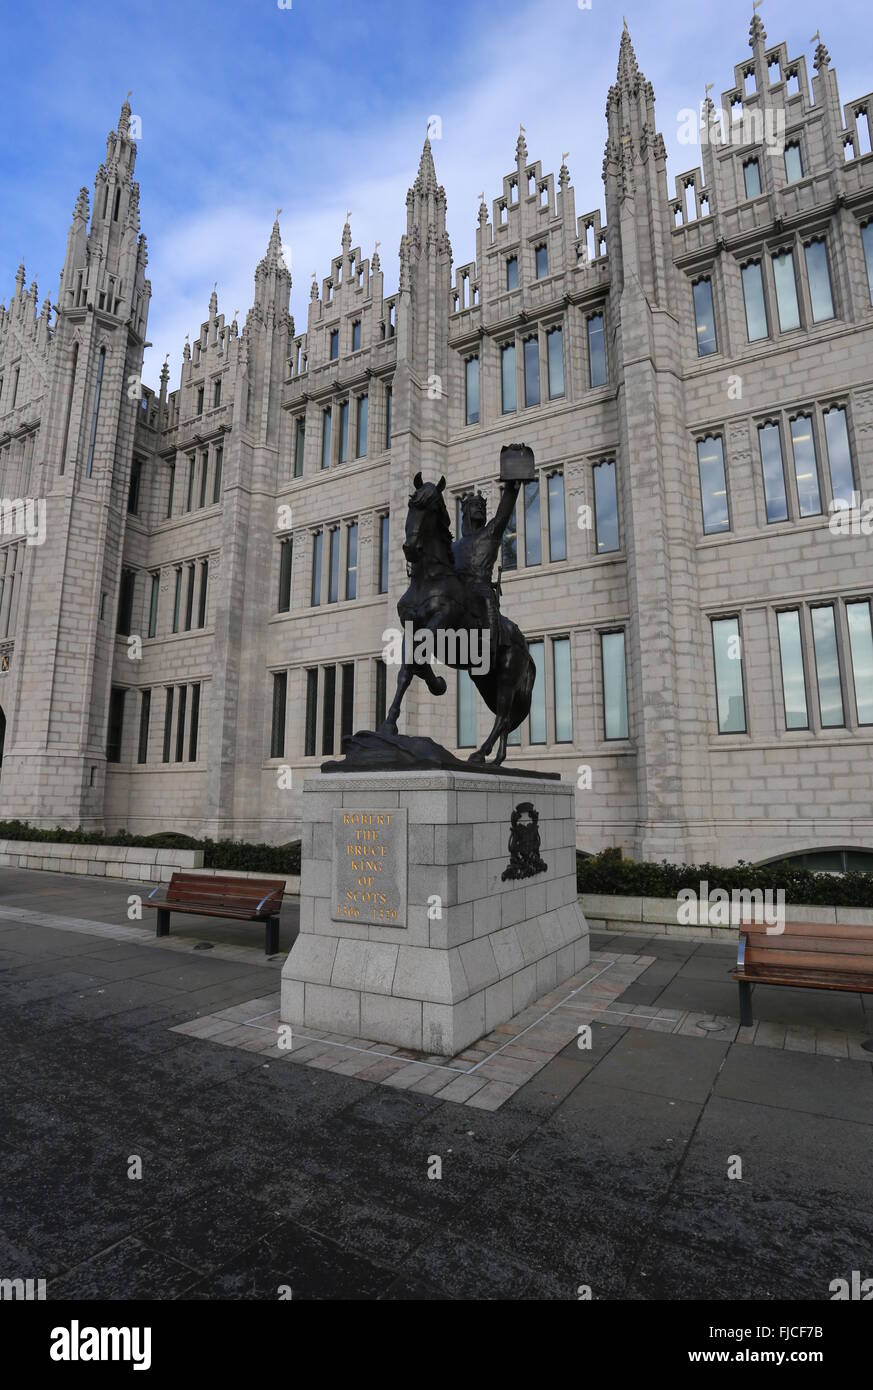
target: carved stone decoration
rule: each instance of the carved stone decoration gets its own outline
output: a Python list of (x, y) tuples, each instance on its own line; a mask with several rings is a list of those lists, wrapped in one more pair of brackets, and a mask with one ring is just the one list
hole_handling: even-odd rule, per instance
[(546, 871), (548, 867), (540, 854), (540, 835), (538, 827), (539, 815), (532, 802), (522, 802), (517, 805), (511, 816), (511, 826), (508, 844), (510, 859), (508, 866), (501, 875), (502, 881), (529, 878)]

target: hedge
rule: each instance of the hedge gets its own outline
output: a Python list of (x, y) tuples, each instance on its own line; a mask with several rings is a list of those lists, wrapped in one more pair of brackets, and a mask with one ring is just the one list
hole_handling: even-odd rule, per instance
[(132, 835), (122, 829), (112, 835), (60, 827), (52, 829), (40, 828), (18, 820), (0, 821), (0, 839), (119, 846), (203, 850), (204, 867), (294, 875), (300, 874), (300, 841), (293, 841), (281, 846), (230, 840), (199, 839), (177, 832), (161, 832), (147, 836)]
[(608, 849), (600, 854), (587, 856), (577, 852), (577, 887), (579, 892), (660, 898), (675, 898), (681, 889), (699, 890), (701, 882), (707, 882), (709, 889), (759, 889), (784, 890), (786, 904), (873, 908), (873, 872), (854, 871), (844, 874), (816, 871), (781, 862), (756, 866), (741, 860), (731, 868), (708, 863), (696, 865), (631, 861)]

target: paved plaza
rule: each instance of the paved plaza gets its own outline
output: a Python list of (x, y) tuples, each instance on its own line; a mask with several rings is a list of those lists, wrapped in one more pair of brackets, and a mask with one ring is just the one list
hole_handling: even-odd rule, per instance
[[(5, 869), (0, 874), (0, 1027), (4, 1060), (0, 1083), (0, 1253), (4, 1274), (47, 1279), (47, 1298), (276, 1298), (289, 1286), (295, 1298), (575, 1299), (589, 1287), (594, 1299), (827, 1299), (830, 1280), (868, 1269), (873, 1237), (869, 1182), (873, 1137), (873, 1059), (858, 1044), (873, 1033), (871, 998), (759, 987), (755, 995), (756, 1036), (739, 1036), (731, 948), (711, 943), (600, 934), (592, 938), (592, 992), (571, 981), (565, 1005), (539, 1001), (551, 1020), (527, 1045), (509, 1028), (501, 1044), (511, 1093), (490, 1109), (494, 1095), (445, 1098), (416, 1082), (434, 1071), (432, 1060), (385, 1055), (374, 1075), (352, 1074), (368, 1040), (355, 1040), (356, 1053), (326, 1039), (301, 1059), (266, 1042), (197, 1025), (260, 1002), (268, 1020), (283, 957), (265, 960), (259, 928), (179, 918), (170, 937), (156, 943), (151, 921), (128, 923), (127, 898), (141, 887)], [(296, 908), (283, 912), (282, 951), (294, 937)], [(578, 1047), (578, 1019), (591, 1017), (592, 1048)]]

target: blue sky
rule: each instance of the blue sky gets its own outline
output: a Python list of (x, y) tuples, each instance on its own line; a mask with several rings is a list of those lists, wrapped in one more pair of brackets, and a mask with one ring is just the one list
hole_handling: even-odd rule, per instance
[[(449, 228), (456, 265), (472, 260), (479, 193), (490, 203), (513, 164), (519, 121), (525, 124), (529, 157), (555, 173), (566, 149), (579, 214), (601, 206), (606, 94), (615, 72), (624, 12), (641, 68), (655, 86), (657, 121), (667, 143), (670, 179), (698, 163), (698, 150), (677, 144), (678, 111), (698, 103), (709, 80), (716, 96), (733, 83), (733, 64), (747, 58), (751, 0), (701, 6), (698, 0), (592, 0), (588, 10), (569, 0), (295, 0), (287, 10), (273, 0), (224, 0), (136, 6), (92, 0), (80, 7), (54, 0), (27, 7), (4, 3), (4, 72), (0, 90), (0, 125), (6, 136), (0, 163), (0, 300), (9, 302), (19, 259), (54, 302), (76, 191), (92, 182), (127, 89), (143, 127), (136, 165), (153, 291), (144, 379), (155, 386), (163, 355), (170, 352), (171, 386), (177, 385), (185, 332), (195, 337), (215, 279), (225, 314), (250, 307), (254, 269), (266, 247), (276, 207), (280, 206), (285, 257), (293, 276), (292, 307), (298, 333), (305, 330), (312, 270), (322, 278), (337, 251), (346, 210), (351, 209), (352, 242), (369, 255), (378, 238), (388, 293), (396, 287), (398, 242), (405, 227), (405, 193), (415, 174), (429, 116), (440, 116), (443, 136), (433, 144), (438, 177), (447, 190)], [(766, 0), (761, 10), (770, 44), (787, 40), (790, 56), (813, 55), (809, 38), (821, 26), (845, 103), (873, 89), (869, 0)]]

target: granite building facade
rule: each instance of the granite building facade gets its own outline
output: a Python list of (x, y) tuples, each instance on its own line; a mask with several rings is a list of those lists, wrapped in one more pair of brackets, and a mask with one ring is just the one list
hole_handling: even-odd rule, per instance
[[(640, 70), (626, 29), (606, 107), (605, 211), (578, 212), (566, 162), (554, 176), (529, 156), (523, 130), (501, 187), (479, 207), (475, 261), (455, 267), (430, 140), (408, 194), (397, 293), (385, 294), (380, 258), (353, 245), (349, 223), (321, 282), (313, 281), (305, 332), (295, 331), (278, 219), (254, 277), (254, 301), (241, 330), (211, 300), (172, 392), (165, 363), (158, 394), (140, 386), (150, 295), (130, 107), (125, 104), (90, 193), (83, 187), (74, 208), (56, 307), (26, 287), (22, 265), (9, 308), (0, 308), (0, 683), (3, 817), (146, 834), (163, 828), (283, 843), (299, 836), (301, 782), (354, 728), (372, 727), (391, 698), (395, 672), (381, 658), (406, 577), (401, 542), (412, 475), (444, 476), (453, 519), (465, 493), (479, 488), (495, 508), (500, 445), (522, 439), (535, 449), (539, 480), (527, 485), (503, 553), (502, 606), (531, 640), (538, 670), (533, 709), (508, 758), (575, 781), (579, 848), (617, 846), (638, 857), (727, 861), (812, 853), (812, 862), (873, 865), (873, 519), (865, 500), (873, 494), (873, 95), (841, 105), (827, 48), (819, 41), (812, 65), (768, 40), (758, 16), (719, 109), (709, 96), (694, 121), (702, 165), (668, 182), (652, 87)], [(406, 724), (462, 752), (484, 739), (491, 718), (453, 673), (441, 701), (414, 686), (404, 703)], [(12, 501), (31, 498), (44, 505), (45, 543), (30, 545)]]

